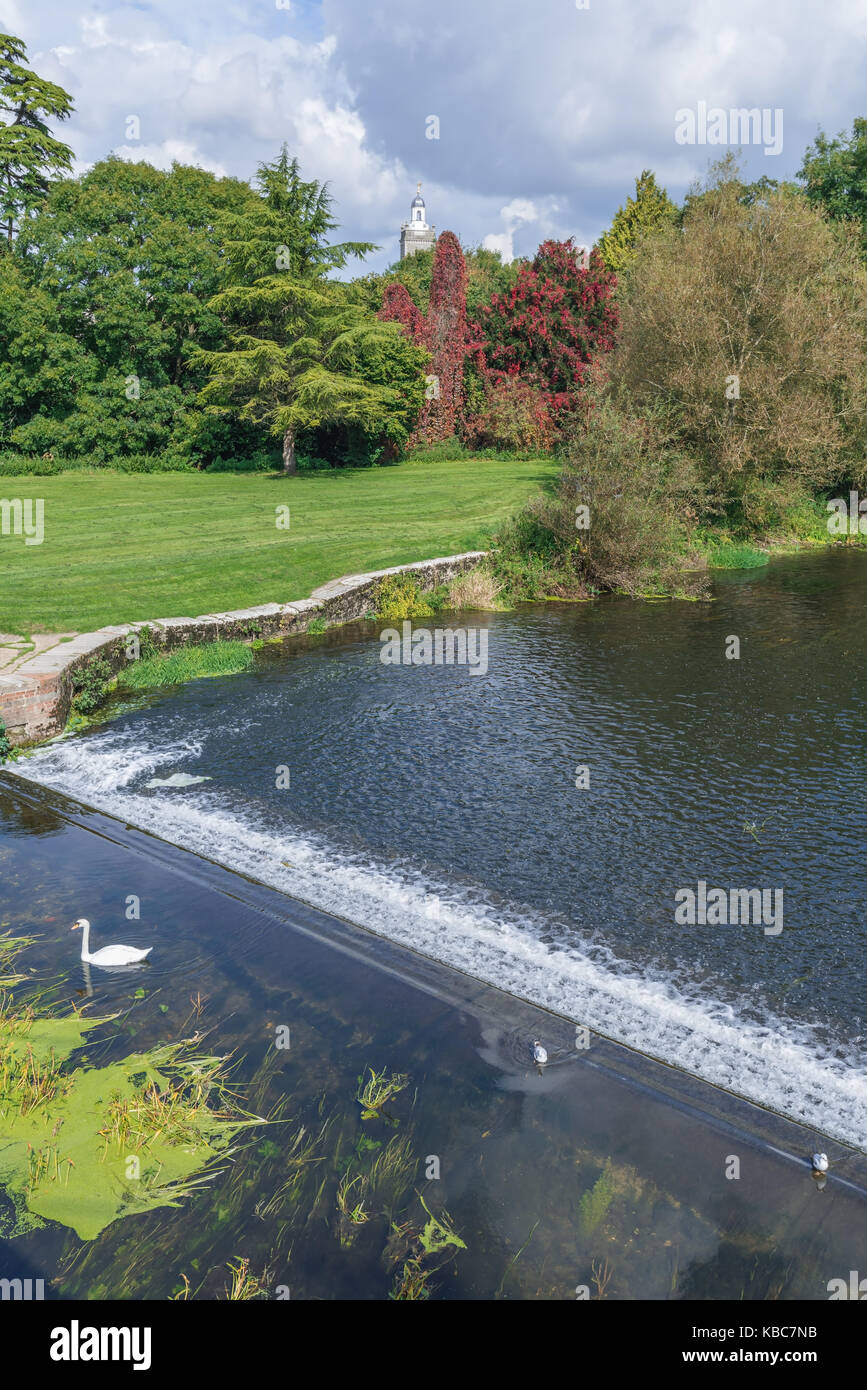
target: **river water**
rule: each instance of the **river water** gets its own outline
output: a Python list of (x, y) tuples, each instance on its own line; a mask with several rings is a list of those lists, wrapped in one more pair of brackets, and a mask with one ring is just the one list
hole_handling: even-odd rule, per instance
[[(867, 556), (841, 548), (774, 560), (764, 569), (718, 576), (713, 603), (640, 603), (624, 600), (530, 606), (508, 613), (419, 620), (487, 628), (489, 669), (383, 665), (378, 625), (366, 623), (262, 648), (252, 672), (166, 691), (98, 728), (61, 740), (14, 766), (15, 775), (55, 789), (475, 977), (859, 1148), (867, 1131), (864, 884), (867, 674)], [(783, 911), (776, 921), (683, 925), (675, 919), (677, 893), (715, 888), (767, 890)], [(177, 774), (208, 780), (158, 786)]]

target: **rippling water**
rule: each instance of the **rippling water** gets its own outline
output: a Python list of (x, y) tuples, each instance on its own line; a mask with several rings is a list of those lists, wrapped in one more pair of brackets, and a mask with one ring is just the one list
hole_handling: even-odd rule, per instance
[[(867, 1029), (864, 1002), (865, 741), (867, 561), (863, 554), (836, 550), (774, 561), (767, 569), (721, 577), (713, 604), (642, 604), (616, 599), (446, 620), (489, 628), (489, 670), (481, 676), (464, 669), (384, 666), (374, 624), (263, 649), (252, 674), (182, 687), (98, 730), (54, 743), (15, 770), (573, 1019), (861, 1147), (867, 1128)], [(783, 889), (784, 927), (768, 936), (760, 925), (676, 926), (674, 893), (702, 879), (711, 887)], [(210, 780), (181, 787), (146, 786), (179, 773)], [(726, 642), (739, 636), (741, 659), (726, 660)], [(577, 766), (590, 767), (590, 787), (575, 787)]]

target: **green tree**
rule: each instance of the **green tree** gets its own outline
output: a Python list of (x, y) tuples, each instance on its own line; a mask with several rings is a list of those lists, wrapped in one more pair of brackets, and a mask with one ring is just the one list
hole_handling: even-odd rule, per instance
[(399, 326), (377, 320), (363, 305), (352, 301), (344, 286), (327, 279), (329, 272), (376, 248), (368, 243), (353, 242), (330, 245), (326, 239), (335, 226), (327, 186), (301, 180), (297, 159), (290, 160), (284, 146), (276, 163), (261, 165), (258, 172), (259, 203), (225, 219), (227, 286), (211, 300), (211, 307), (222, 318), (229, 341), (228, 350), (198, 350), (196, 357), (211, 375), (200, 396), (205, 408), (221, 417), (232, 414), (263, 427), (281, 441), (284, 472), (296, 473), (298, 432), (340, 426), (396, 437), (406, 429), (413, 407), (412, 394), (376, 380), (377, 372), (365, 374), (365, 364), (383, 364), (396, 353), (420, 377), (426, 354), (403, 339)]
[(618, 210), (609, 229), (600, 238), (598, 248), (608, 269), (620, 275), (634, 261), (641, 238), (670, 226), (677, 215), (676, 205), (668, 198), (666, 191), (658, 186), (654, 174), (645, 169), (636, 180), (634, 198), (628, 197), (625, 205)]
[[(193, 344), (214, 348), (223, 345), (223, 324), (208, 303), (221, 286), (222, 254), (217, 224), (227, 211), (258, 200), (248, 184), (175, 163), (170, 172), (112, 157), (97, 164), (83, 177), (54, 182), (40, 210), (23, 223), (11, 258), (48, 330), (74, 345), (82, 359), (64, 391), (62, 374), (51, 392), (44, 391), (39, 373), (31, 377), (16, 368), (16, 392), (14, 444), (28, 452), (50, 451), (102, 461), (124, 454), (159, 452), (180, 434), (189, 446), (183, 450), (198, 461), (258, 444), (248, 429), (199, 430), (188, 440), (185, 422), (206, 374), (193, 368), (190, 357)], [(0, 354), (10, 364), (35, 351), (26, 328), (31, 308), (26, 302), (13, 310), (12, 284), (6, 297), (8, 332)]]
[(672, 228), (650, 239), (632, 269), (622, 305), (620, 343), (611, 368), (615, 385), (626, 386), (639, 411), (662, 408), (681, 442), (701, 464), (704, 481), (723, 503), (738, 499), (745, 512), (773, 486), (781, 492), (798, 487), (815, 491), (864, 472), (865, 408), (867, 404), (867, 273), (860, 259), (855, 229), (835, 226), (801, 194), (780, 188), (750, 203), (729, 160), (713, 168), (703, 196), (694, 198), (681, 230)]
[(835, 220), (853, 219), (860, 223), (863, 251), (867, 256), (867, 118), (855, 118), (850, 135), (843, 132), (830, 141), (820, 129), (815, 141), (807, 150), (798, 177), (806, 182), (806, 194), (811, 203), (822, 208)]
[(72, 167), (73, 151), (51, 134), (47, 119), (64, 121), (73, 109), (71, 97), (60, 87), (40, 77), (23, 63), (27, 55), (26, 44), (13, 36), (0, 34), (0, 223), (5, 233), (8, 248), (22, 219), (45, 198), (52, 176), (67, 173)]

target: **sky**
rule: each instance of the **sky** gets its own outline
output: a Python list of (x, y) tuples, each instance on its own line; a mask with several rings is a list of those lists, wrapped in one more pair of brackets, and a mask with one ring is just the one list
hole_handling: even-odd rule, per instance
[[(173, 159), (248, 179), (286, 143), (301, 162), (303, 176), (330, 182), (343, 237), (380, 244), (365, 266), (381, 270), (399, 255), (399, 231), (420, 180), (430, 223), (455, 231), (465, 246), (486, 244), (508, 256), (532, 254), (541, 239), (573, 236), (580, 245), (592, 245), (631, 192), (638, 173), (649, 167), (677, 201), (729, 149), (741, 148), (748, 177), (794, 178), (819, 127), (833, 135), (867, 112), (867, 0), (678, 0), (321, 0), (82, 0), (0, 0), (0, 28), (26, 40), (32, 67), (70, 91), (77, 111), (58, 133), (74, 148), (79, 171), (110, 152), (169, 168)], [(756, 129), (729, 114), (742, 108), (763, 113), (765, 136)]]

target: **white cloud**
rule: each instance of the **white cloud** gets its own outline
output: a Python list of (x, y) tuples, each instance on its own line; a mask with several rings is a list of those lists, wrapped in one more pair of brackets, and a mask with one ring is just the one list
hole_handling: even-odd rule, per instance
[[(158, 0), (132, 5), (119, 0), (0, 0), (2, 27), (27, 39), (35, 68), (73, 93), (77, 113), (61, 130), (84, 166), (114, 149), (129, 158), (184, 159), (247, 178), (286, 141), (309, 176), (330, 180), (345, 236), (384, 242), (377, 264), (396, 258), (398, 233), (418, 179), (422, 179), (431, 221), (473, 244), (483, 239), (508, 255), (531, 250), (542, 237), (574, 235), (581, 244), (594, 240), (648, 166), (676, 198), (720, 151), (675, 145), (675, 111), (705, 99), (710, 105), (785, 108), (785, 154), (769, 163), (759, 151), (746, 151), (749, 174), (791, 178), (819, 123), (834, 133), (862, 111), (863, 41), (867, 34), (867, 0), (844, 0), (823, 11), (805, 0), (729, 0), (722, 18), (708, 24), (708, 6), (685, 7), (677, 0), (609, 0), (579, 12), (569, 0), (440, 0), (432, 10), (428, 0), (324, 0), (278, 8), (274, 0)], [(141, 119), (141, 146), (128, 139), (125, 119), (133, 113)], [(425, 118), (433, 112), (441, 119), (441, 139), (425, 139)]]

